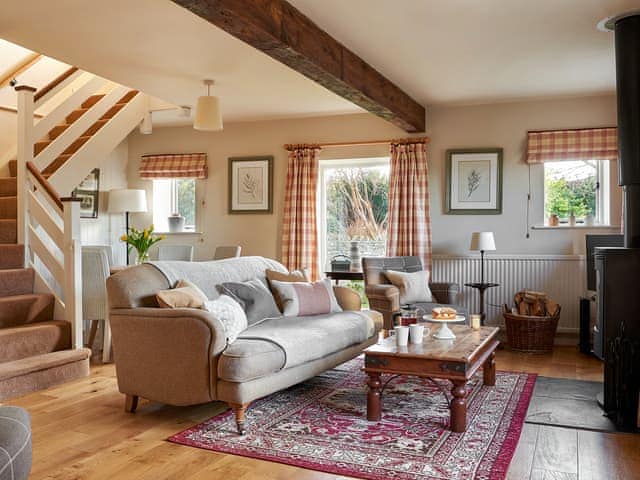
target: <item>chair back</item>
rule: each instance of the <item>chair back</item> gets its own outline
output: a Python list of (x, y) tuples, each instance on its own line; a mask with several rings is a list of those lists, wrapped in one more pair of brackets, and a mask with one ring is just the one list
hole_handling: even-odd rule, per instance
[(189, 261), (193, 261), (194, 248), (193, 245), (158, 245), (158, 260), (162, 261), (173, 260)]
[(387, 278), (382, 271), (388, 270), (406, 272), (414, 272), (423, 270), (422, 264), (420, 258), (416, 256), (399, 256), (395, 257), (366, 257), (362, 258), (363, 270), (365, 285), (390, 284)]
[(82, 246), (82, 292), (83, 318), (86, 320), (101, 320), (106, 318), (107, 303), (106, 280), (110, 276), (109, 259), (110, 247), (106, 246)]
[(214, 255), (214, 260), (218, 260), (222, 259), (240, 257), (241, 251), (241, 246), (220, 246), (216, 248)]

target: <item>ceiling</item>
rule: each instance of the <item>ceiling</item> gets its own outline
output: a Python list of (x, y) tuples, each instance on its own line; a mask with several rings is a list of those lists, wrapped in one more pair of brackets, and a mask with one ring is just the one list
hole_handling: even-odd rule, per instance
[[(310, 18), (424, 105), (482, 103), (544, 97), (596, 95), (615, 91), (613, 35), (596, 30), (595, 25), (603, 17), (638, 7), (638, 0), (395, 0), (288, 0)], [(107, 2), (79, 0), (41, 1), (1, 2), (0, 7), (0, 37), (178, 105), (194, 106), (197, 97), (205, 91), (200, 80), (211, 77), (217, 82), (213, 92), (221, 98), (225, 121), (230, 121), (357, 113), (363, 110), (167, 0), (111, 0)], [(158, 112), (166, 123), (183, 123), (189, 121)]]

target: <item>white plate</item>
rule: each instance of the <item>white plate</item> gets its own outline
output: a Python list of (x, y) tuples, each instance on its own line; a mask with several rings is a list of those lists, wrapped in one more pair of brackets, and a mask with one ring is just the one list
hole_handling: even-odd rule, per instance
[(456, 319), (434, 319), (431, 314), (423, 315), (423, 319), (432, 322), (444, 323), (465, 321), (465, 317), (462, 315), (456, 315)]

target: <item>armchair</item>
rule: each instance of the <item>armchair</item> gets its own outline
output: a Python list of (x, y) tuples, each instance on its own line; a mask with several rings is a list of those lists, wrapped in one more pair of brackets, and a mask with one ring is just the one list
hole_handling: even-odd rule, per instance
[[(400, 256), (398, 257), (366, 257), (362, 259), (365, 286), (365, 290), (371, 309), (382, 313), (384, 320), (384, 329), (393, 329), (393, 316), (400, 311), (399, 289), (391, 284), (383, 272), (389, 270), (408, 272), (415, 272), (423, 269), (420, 258), (413, 256)], [(460, 313), (467, 316), (465, 309), (456, 305), (459, 294), (459, 287), (456, 283), (430, 282), (429, 285), (434, 301), (433, 303), (422, 303), (414, 305), (428, 313), (433, 308), (439, 306), (453, 306)]]

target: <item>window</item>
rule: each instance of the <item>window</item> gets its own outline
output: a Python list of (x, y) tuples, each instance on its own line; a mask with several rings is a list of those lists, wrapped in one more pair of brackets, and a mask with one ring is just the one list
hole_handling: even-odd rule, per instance
[(349, 255), (351, 241), (358, 241), (360, 256), (375, 255), (380, 256), (385, 254), (387, 222), (389, 172), (389, 158), (373, 158), (350, 160), (320, 160), (319, 191), (318, 199), (319, 247), (320, 264), (322, 268), (329, 269), (331, 260), (336, 255)]
[(184, 231), (196, 232), (196, 199), (195, 190), (196, 180), (192, 178), (169, 178), (167, 179), (153, 179), (153, 222), (156, 231), (163, 232), (169, 232), (168, 217), (176, 212), (185, 218)]
[(568, 223), (571, 214), (575, 215), (577, 224), (591, 223), (609, 225), (609, 161), (603, 160), (580, 160), (576, 161), (544, 162), (544, 182), (545, 202), (544, 209), (546, 220), (553, 214), (558, 216), (561, 224)]

